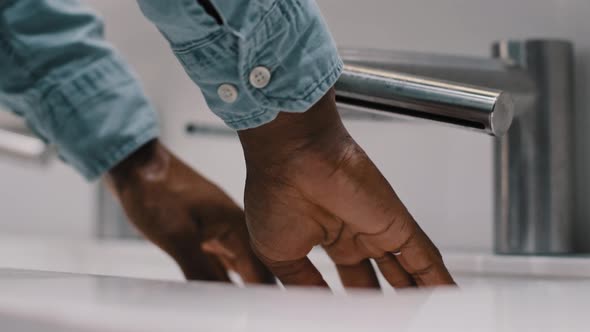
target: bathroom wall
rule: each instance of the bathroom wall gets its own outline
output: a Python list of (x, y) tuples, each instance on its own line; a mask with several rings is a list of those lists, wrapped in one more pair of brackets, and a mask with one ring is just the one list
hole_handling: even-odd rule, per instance
[[(576, 135), (576, 178), (578, 202), (576, 212), (576, 242), (579, 249), (590, 250), (590, 241), (586, 240), (590, 234), (590, 205), (585, 202), (590, 184), (590, 152), (586, 127), (590, 125), (588, 87), (590, 52), (590, 22), (587, 18), (590, 13), (590, 2), (586, 0), (527, 0), (521, 1), (499, 0), (489, 1), (451, 0), (355, 1), (321, 0), (320, 4), (335, 36), (341, 46), (385, 48), (456, 54), (487, 56), (491, 41), (503, 39), (562, 38), (574, 41), (576, 49), (576, 82), (577, 86)], [(390, 158), (385, 157), (387, 151), (376, 142), (371, 147), (389, 167), (386, 172), (416, 213), (419, 220), (443, 246), (490, 248), (492, 224), (491, 139), (457, 131), (429, 128), (417, 125), (404, 129), (411, 132), (399, 132), (392, 127), (386, 141), (401, 141), (405, 144), (388, 145)], [(419, 166), (419, 173), (410, 165), (421, 162), (407, 152), (409, 148), (413, 154), (422, 153), (429, 167)], [(377, 131), (367, 130), (358, 133), (366, 137), (379, 135)], [(402, 166), (395, 166), (397, 159), (401, 159)], [(425, 148), (416, 150), (415, 144)]]
[[(586, 142), (590, 142), (585, 126), (590, 125), (587, 91), (590, 74), (590, 38), (586, 37), (590, 29), (590, 2), (586, 0), (490, 0), (318, 0), (339, 46), (367, 47), (484, 56), (488, 56), (490, 43), (497, 39), (550, 37), (570, 39), (576, 44), (577, 72), (577, 178), (578, 207), (576, 211), (577, 241), (580, 248), (590, 249), (590, 241), (584, 241), (590, 234), (590, 204), (585, 203), (590, 184), (590, 151)], [(415, 122), (378, 122), (347, 120), (347, 126), (383, 171), (424, 228), (442, 248), (492, 249), (492, 139), (475, 133)], [(161, 112), (165, 141), (186, 160), (219, 183), (237, 200), (241, 201), (244, 173), (241, 151), (236, 139), (233, 135), (187, 134), (184, 128), (188, 122), (217, 127), (223, 126), (207, 109), (200, 95), (166, 48), (166, 44), (155, 29), (142, 18), (135, 1), (89, 0), (106, 18), (108, 38), (118, 46), (138, 71), (150, 96)], [(0, 159), (0, 232), (14, 230), (14, 222), (25, 223), (18, 231), (51, 232), (50, 225), (56, 229), (87, 234), (92, 231), (93, 200), (79, 197), (92, 197), (95, 189), (84, 184), (77, 175), (63, 167), (55, 165), (48, 169), (25, 169), (18, 163)], [(18, 186), (20, 194), (10, 201), (5, 200), (13, 194), (3, 183)], [(52, 206), (41, 217), (30, 206)], [(36, 186), (42, 180), (47, 189), (39, 191)], [(72, 197), (78, 197), (77, 204), (70, 204)], [(58, 199), (57, 190), (64, 199)]]

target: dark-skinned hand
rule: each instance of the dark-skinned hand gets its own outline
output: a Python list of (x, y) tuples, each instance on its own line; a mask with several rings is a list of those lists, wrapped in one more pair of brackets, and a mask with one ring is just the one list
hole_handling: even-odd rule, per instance
[(365, 153), (344, 128), (336, 108), (334, 92), (330, 92), (306, 113), (282, 113), (273, 121), (260, 127), (239, 132), (247, 163), (247, 176), (245, 196), (245, 212), (253, 247), (258, 256), (285, 285), (327, 286), (324, 279), (307, 257), (314, 246), (321, 245), (335, 263), (344, 286), (374, 288), (379, 287), (370, 259), (374, 259), (386, 279), (394, 287), (430, 286), (455, 284), (438, 250), (412, 217), (387, 181)]
[(106, 182), (119, 199), (131, 222), (150, 240), (166, 252), (177, 262), (187, 279), (194, 280), (229, 281), (227, 270), (232, 270), (238, 273), (246, 283), (274, 283), (274, 277), (252, 252), (242, 209), (231, 200), (223, 191), (186, 165), (165, 148), (159, 141), (154, 140), (141, 148), (111, 170), (106, 177)]

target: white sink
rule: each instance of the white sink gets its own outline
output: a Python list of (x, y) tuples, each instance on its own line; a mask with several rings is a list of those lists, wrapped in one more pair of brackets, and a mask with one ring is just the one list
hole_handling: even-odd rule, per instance
[(493, 282), (475, 287), (410, 291), (384, 296), (378, 293), (356, 293), (349, 296), (340, 296), (318, 289), (290, 289), (286, 292), (273, 288), (240, 288), (216, 283), (188, 283), (39, 272), (0, 270), (0, 330), (53, 331), (140, 331), (144, 332), (161, 331), (294, 331), (386, 331), (407, 332), (430, 331), (537, 332), (560, 331), (587, 331), (587, 309), (590, 305), (590, 281), (544, 281), (498, 284)]
[[(171, 259), (154, 246), (145, 242), (135, 241), (98, 241), (89, 239), (67, 240), (61, 238), (0, 236), (0, 267), (105, 275), (167, 280), (183, 280), (182, 275)], [(590, 279), (590, 256), (557, 257), (517, 256), (499, 256), (488, 253), (469, 253), (457, 251), (448, 251), (444, 253), (445, 262), (458, 282), (462, 287), (479, 285), (512, 283), (517, 284), (539, 281), (571, 280)], [(337, 273), (331, 261), (321, 250), (314, 250), (310, 256), (313, 262), (320, 270), (330, 285), (337, 289), (341, 289)]]
[[(587, 310), (590, 306), (590, 259), (583, 257), (506, 257), (487, 254), (445, 253), (445, 259), (461, 288), (395, 292), (386, 288), (387, 296), (373, 292), (362, 292), (343, 297), (335, 269), (325, 255), (314, 251), (312, 258), (331, 285), (335, 286), (337, 295), (318, 290), (290, 289), (286, 292), (267, 288), (245, 288), (209, 283), (191, 283), (34, 272), (0, 269), (0, 331), (8, 326), (30, 331), (62, 331), (68, 328), (78, 331), (291, 331), (387, 331), (405, 332), (426, 331), (499, 331), (503, 332), (588, 331), (586, 320)], [(0, 238), (0, 267), (7, 267), (137, 277), (182, 281), (181, 274), (169, 258), (150, 245), (138, 242), (103, 242)]]
[[(590, 256), (566, 256), (562, 257), (554, 256), (501, 256), (488, 253), (445, 252), (444, 257), (447, 265), (458, 284), (463, 288), (468, 287), (503, 285), (521, 285), (533, 282), (555, 282), (560, 281), (567, 282), (571, 281), (590, 280)], [(320, 250), (316, 250), (311, 254), (311, 259), (320, 270), (332, 288), (341, 291), (342, 287), (335, 268), (326, 255)], [(386, 281), (379, 274), (381, 284), (387, 293), (391, 292)]]

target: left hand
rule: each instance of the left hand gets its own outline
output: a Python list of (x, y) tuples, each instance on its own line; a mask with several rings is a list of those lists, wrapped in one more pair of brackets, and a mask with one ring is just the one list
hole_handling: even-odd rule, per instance
[(106, 182), (119, 199), (130, 220), (145, 236), (175, 259), (187, 279), (198, 280), (229, 281), (227, 270), (232, 270), (238, 273), (246, 283), (274, 283), (274, 278), (254, 254), (251, 250), (243, 210), (218, 187), (179, 160), (159, 142), (155, 140), (145, 145), (111, 170), (106, 178)]

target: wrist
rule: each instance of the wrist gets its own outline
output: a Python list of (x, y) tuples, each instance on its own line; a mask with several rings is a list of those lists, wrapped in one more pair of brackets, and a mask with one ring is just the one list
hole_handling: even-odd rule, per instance
[(286, 160), (302, 153), (324, 154), (328, 153), (332, 155), (338, 154), (343, 143), (350, 141), (350, 137), (343, 125), (336, 107), (334, 90), (332, 89), (318, 101), (318, 102), (307, 111), (302, 113), (290, 113), (282, 112), (276, 119), (269, 123), (259, 127), (238, 132), (243, 148), (247, 166), (252, 166)]
[(112, 168), (107, 174), (107, 180), (117, 188), (129, 182), (135, 182), (140, 179), (147, 178), (155, 179), (167, 169), (171, 158), (170, 152), (162, 145), (157, 138), (148, 142), (132, 153), (119, 163)]

